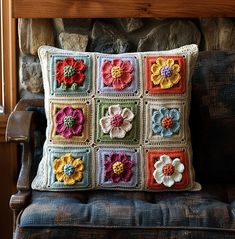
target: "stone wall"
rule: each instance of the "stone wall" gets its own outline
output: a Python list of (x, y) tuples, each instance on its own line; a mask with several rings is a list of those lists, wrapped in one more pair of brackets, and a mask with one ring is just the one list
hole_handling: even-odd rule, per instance
[(172, 49), (187, 44), (195, 43), (199, 45), (200, 51), (207, 50), (235, 50), (235, 24), (234, 19), (226, 18), (177, 19), (162, 19), (158, 18), (144, 19), (125, 18), (123, 19), (64, 19), (58, 18), (56, 19), (19, 19), (18, 23), (19, 45), (20, 52), (19, 63), (19, 93), (21, 98), (34, 98), (43, 97), (43, 89), (41, 68), (37, 54), (37, 50), (40, 45), (49, 45), (58, 47), (63, 49), (79, 51), (94, 51), (108, 53), (118, 53), (139, 51), (160, 50)]

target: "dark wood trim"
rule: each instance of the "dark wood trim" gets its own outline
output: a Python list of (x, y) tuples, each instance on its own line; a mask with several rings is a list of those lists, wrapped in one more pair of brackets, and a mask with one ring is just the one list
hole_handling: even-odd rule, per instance
[(153, 1), (147, 0), (83, 0), (39, 0), (35, 1), (29, 0), (12, 0), (13, 4), (13, 17), (18, 18), (73, 18), (106, 18), (113, 17), (111, 18), (122, 17), (205, 17), (218, 16), (231, 17), (235, 15), (235, 0), (197, 0), (193, 1), (185, 0), (157, 0)]

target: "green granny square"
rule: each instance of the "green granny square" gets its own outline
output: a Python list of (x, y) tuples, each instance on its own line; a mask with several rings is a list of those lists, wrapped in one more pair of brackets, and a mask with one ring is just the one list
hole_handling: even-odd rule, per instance
[(114, 98), (116, 99), (96, 99), (95, 103), (96, 111), (96, 131), (95, 140), (97, 144), (105, 144), (103, 143), (111, 144), (115, 143), (116, 144), (134, 145), (139, 143), (140, 139), (140, 133), (139, 129), (140, 121), (139, 123), (140, 107), (140, 101), (137, 99), (125, 99), (125, 100)]

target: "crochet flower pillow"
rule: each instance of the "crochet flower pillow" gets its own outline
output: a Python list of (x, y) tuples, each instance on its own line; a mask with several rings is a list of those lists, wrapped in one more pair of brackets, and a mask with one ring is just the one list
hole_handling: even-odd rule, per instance
[(170, 51), (129, 53), (116, 55), (67, 51), (47, 46), (43, 46), (38, 50), (42, 68), (45, 93), (45, 110), (48, 124), (46, 134), (43, 156), (39, 166), (37, 175), (32, 184), (33, 189), (53, 191), (58, 190), (81, 190), (96, 189), (161, 191), (168, 190), (195, 190), (201, 188), (194, 180), (194, 173), (192, 165), (192, 153), (188, 123), (192, 72), (197, 56), (198, 50), (196, 45), (189, 45)]

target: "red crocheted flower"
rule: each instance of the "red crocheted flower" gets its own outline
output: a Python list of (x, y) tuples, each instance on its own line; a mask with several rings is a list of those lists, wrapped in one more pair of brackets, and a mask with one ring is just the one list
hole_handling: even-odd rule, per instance
[(84, 70), (85, 71), (87, 67), (84, 63), (83, 60), (75, 60), (74, 58), (70, 57), (68, 57), (63, 60), (57, 61), (56, 66), (56, 79), (59, 84), (65, 83), (63, 84), (68, 85), (73, 85), (71, 84), (76, 83), (81, 86), (85, 78)]
[(111, 86), (116, 90), (123, 90), (133, 79), (133, 67), (130, 61), (123, 61), (120, 59), (114, 59), (111, 61), (105, 61), (102, 66), (101, 70), (102, 78), (103, 81), (106, 86)]

